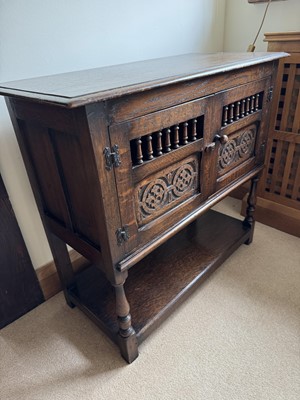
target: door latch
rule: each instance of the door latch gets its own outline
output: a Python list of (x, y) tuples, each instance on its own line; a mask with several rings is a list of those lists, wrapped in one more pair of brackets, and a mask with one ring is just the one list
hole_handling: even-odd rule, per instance
[(209, 153), (210, 153), (215, 150), (216, 146), (216, 144), (217, 143), (214, 142), (210, 143), (210, 144), (206, 146), (205, 151)]

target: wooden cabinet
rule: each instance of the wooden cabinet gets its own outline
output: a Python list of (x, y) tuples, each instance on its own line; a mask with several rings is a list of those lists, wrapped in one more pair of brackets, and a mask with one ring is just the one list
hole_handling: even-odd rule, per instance
[[(240, 54), (218, 54), (208, 55), (192, 54), (3, 84), (0, 91), (6, 98), (19, 143), (60, 276), (63, 283), (67, 302), (80, 307), (119, 345), (123, 356), (129, 363), (138, 356), (138, 344), (217, 267), (241, 244), (252, 242), (254, 222), (255, 189), (263, 164), (273, 76), (278, 60), (284, 53)], [(252, 189), (249, 196), (247, 216), (243, 223), (218, 213), (208, 210), (235, 188), (252, 178)], [(91, 266), (75, 276), (66, 249), (66, 242), (91, 261)]]

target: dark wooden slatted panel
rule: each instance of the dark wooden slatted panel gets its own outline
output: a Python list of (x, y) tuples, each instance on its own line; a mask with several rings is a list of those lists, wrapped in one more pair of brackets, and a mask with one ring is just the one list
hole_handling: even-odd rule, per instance
[(274, 101), (275, 112), (273, 124), (276, 130), (271, 129), (266, 171), (265, 176), (263, 189), (265, 193), (264, 197), (279, 203), (295, 208), (300, 209), (300, 115), (300, 59), (299, 55), (293, 54), (286, 62), (282, 62), (279, 70), (280, 76), (278, 97)]
[(24, 242), (17, 222), (2, 180), (0, 175), (0, 275), (0, 329), (15, 320), (44, 301), (43, 295)]
[(300, 133), (300, 63), (285, 63), (283, 70), (280, 94), (277, 111), (276, 120), (276, 130), (288, 132)]
[[(298, 144), (293, 141), (274, 139), (271, 148), (271, 153), (268, 165), (265, 186), (265, 191), (270, 195), (271, 193), (275, 200), (279, 196), (284, 198), (293, 200), (293, 204), (294, 207), (297, 206), (294, 201), (300, 202), (300, 141), (300, 139)], [(299, 203), (297, 208), (300, 208), (300, 203)]]

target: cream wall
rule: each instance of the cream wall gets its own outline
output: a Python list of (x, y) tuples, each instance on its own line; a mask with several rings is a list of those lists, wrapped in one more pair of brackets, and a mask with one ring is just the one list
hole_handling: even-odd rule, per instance
[[(246, 0), (226, 0), (224, 46), (224, 51), (246, 51), (249, 44), (253, 42), (261, 22), (266, 5), (267, 3), (251, 4)], [(263, 42), (264, 32), (299, 31), (300, 31), (300, 0), (274, 1), (269, 7), (267, 16), (264, 25), (256, 43), (256, 51), (266, 51), (267, 44)]]
[[(225, 0), (111, 0), (107, 1), (101, 0), (0, 0), (0, 82), (119, 63), (191, 52), (208, 52), (221, 51), (223, 47)], [(51, 260), (51, 255), (39, 217), (4, 101), (0, 97), (0, 169), (35, 269)]]

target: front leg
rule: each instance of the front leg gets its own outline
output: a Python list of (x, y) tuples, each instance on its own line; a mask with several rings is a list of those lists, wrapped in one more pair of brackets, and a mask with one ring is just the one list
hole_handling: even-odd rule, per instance
[(115, 289), (116, 301), (116, 312), (118, 320), (119, 329), (118, 336), (119, 347), (122, 355), (125, 360), (129, 363), (133, 362), (138, 356), (138, 344), (135, 331), (131, 324), (130, 307), (125, 294), (124, 288), (125, 278), (122, 284), (114, 285)]
[(246, 244), (251, 244), (253, 239), (254, 230), (255, 222), (254, 216), (256, 203), (256, 198), (257, 184), (259, 180), (259, 176), (255, 176), (251, 181), (251, 186), (247, 201), (248, 206), (246, 210), (246, 216), (243, 222), (243, 225), (252, 229), (249, 237), (245, 243)]

